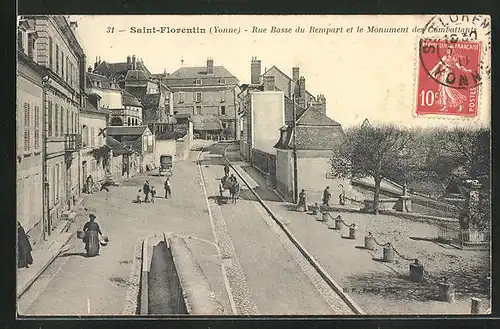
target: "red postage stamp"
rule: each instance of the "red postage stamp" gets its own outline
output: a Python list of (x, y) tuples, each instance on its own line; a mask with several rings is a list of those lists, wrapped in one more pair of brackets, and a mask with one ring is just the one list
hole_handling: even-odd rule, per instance
[(419, 44), (419, 62), (416, 107), (416, 115), (432, 114), (437, 115), (449, 115), (469, 117), (477, 116), (479, 86), (481, 82), (480, 68), (481, 58), (481, 43), (474, 41), (458, 41), (451, 42), (447, 40), (421, 40)]

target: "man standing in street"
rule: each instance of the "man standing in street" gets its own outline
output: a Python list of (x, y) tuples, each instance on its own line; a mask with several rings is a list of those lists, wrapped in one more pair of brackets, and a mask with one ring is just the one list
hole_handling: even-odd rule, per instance
[(166, 199), (170, 196), (171, 198), (171, 188), (169, 178), (167, 178), (164, 184), (165, 194), (165, 199)]
[(149, 196), (150, 190), (149, 181), (145, 180), (147, 181), (145, 182), (143, 188), (143, 192), (145, 196), (144, 202), (146, 203), (149, 202)]
[(331, 194), (329, 190), (329, 186), (327, 186), (324, 191), (323, 196), (323, 203), (325, 206), (329, 206), (329, 202), (331, 197)]

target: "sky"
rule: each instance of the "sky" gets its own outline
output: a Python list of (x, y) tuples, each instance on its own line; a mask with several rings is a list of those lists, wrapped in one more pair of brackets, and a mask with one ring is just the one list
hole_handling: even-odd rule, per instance
[[(366, 117), (373, 123), (391, 123), (411, 126), (490, 125), (490, 81), (484, 79), (479, 92), (479, 115), (472, 119), (446, 117), (434, 118), (423, 118), (414, 116), (417, 101), (418, 51), (419, 32), (412, 32), (413, 27), (423, 27), (432, 16), (220, 16), (141, 16), (72, 16), (78, 23), (77, 34), (87, 55), (88, 66), (93, 64), (97, 55), (102, 61), (115, 62), (125, 62), (128, 55), (137, 55), (152, 73), (173, 72), (181, 67), (181, 58), (184, 66), (205, 66), (208, 57), (214, 58), (214, 65), (223, 65), (243, 83), (249, 83), (251, 57), (258, 57), (262, 62), (262, 69), (269, 68), (274, 65), (290, 76), (294, 66), (298, 66), (306, 81), (306, 87), (313, 95), (324, 94), (327, 100), (327, 115), (345, 126), (361, 124)], [(206, 29), (207, 33), (180, 34), (176, 33), (131, 33), (132, 26), (137, 29), (154, 27), (185, 28), (197, 27)], [(408, 27), (408, 33), (365, 33), (369, 26), (384, 27)], [(210, 33), (215, 27), (239, 30), (239, 33)], [(277, 28), (291, 28), (293, 33), (269, 33), (273, 26)], [(311, 28), (330, 28), (329, 33), (309, 33)], [(267, 33), (252, 33), (253, 28), (267, 28)], [(303, 27), (307, 33), (294, 33), (296, 27)], [(358, 26), (365, 30), (356, 34)], [(349, 27), (355, 32), (347, 32)]]

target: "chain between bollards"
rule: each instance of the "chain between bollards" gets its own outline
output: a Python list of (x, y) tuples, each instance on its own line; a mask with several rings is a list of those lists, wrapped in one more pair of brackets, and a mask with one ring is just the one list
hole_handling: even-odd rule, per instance
[(349, 225), (350, 224), (348, 224), (344, 221), (340, 215), (336, 218), (334, 218), (328, 211), (328, 214), (330, 218), (335, 220), (336, 219), (338, 218), (346, 227), (355, 227), (355, 224), (354, 223)]

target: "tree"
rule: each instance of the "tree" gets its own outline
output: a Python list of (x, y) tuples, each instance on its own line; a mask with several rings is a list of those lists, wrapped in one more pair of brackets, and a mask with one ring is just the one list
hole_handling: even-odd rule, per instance
[(344, 136), (330, 159), (331, 171), (332, 175), (337, 178), (354, 178), (373, 177), (375, 183), (374, 204), (374, 214), (379, 214), (379, 205), (380, 185), (383, 178), (396, 174), (401, 175), (401, 169), (407, 167), (411, 162), (412, 154), (407, 147), (408, 143), (412, 140), (412, 135), (410, 131), (391, 125), (376, 126), (364, 125), (361, 127), (354, 127), (347, 130)]

